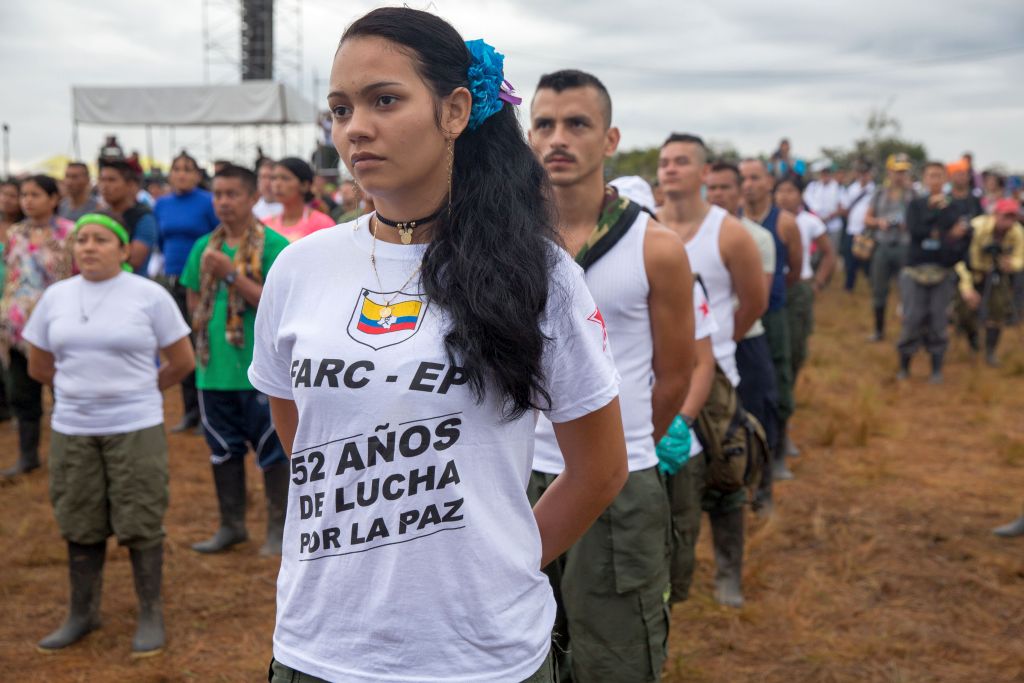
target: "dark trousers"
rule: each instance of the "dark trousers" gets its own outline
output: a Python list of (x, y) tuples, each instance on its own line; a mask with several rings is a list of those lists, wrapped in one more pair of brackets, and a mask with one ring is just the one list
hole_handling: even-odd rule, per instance
[(855, 257), (852, 251), (853, 236), (845, 233), (844, 231), (842, 237), (840, 251), (844, 261), (845, 280), (844, 287), (846, 291), (851, 291), (854, 289), (858, 272), (862, 272), (865, 277), (869, 277), (869, 261), (861, 260)]
[(908, 246), (903, 244), (893, 244), (879, 243), (876, 247), (871, 259), (870, 272), (873, 306), (875, 310), (885, 310), (892, 281), (898, 277), (906, 261)]
[[(768, 444), (774, 454), (779, 447), (780, 433), (778, 402), (778, 394), (771, 350), (766, 335), (761, 335), (756, 337), (742, 340), (737, 344), (735, 355), (740, 381), (737, 390), (743, 408), (758, 420), (764, 428)], [(757, 498), (758, 501), (770, 500), (772, 487), (771, 468), (767, 467), (763, 470), (761, 483)]]
[(0, 421), (6, 420), (11, 417), (10, 402), (6, 386), (8, 382), (5, 377), (5, 373), (0, 368)]
[[(623, 490), (580, 539), (560, 558), (551, 563), (545, 570), (562, 610), (555, 624), (556, 655), (560, 670), (570, 669), (573, 683), (635, 683), (659, 680), (667, 652), (669, 620), (664, 592), (669, 584), (669, 555), (671, 539), (671, 513), (664, 483), (656, 467), (630, 472)], [(555, 479), (555, 475), (532, 472), (527, 491), (530, 501), (535, 504)], [(569, 652), (564, 654), (556, 649), (567, 644)], [(557, 632), (561, 629), (568, 634), (568, 641)]]
[[(198, 398), (194, 372), (190, 372), (181, 382), (185, 418), (198, 419)], [(191, 324), (191, 318), (188, 311), (187, 302), (187, 289), (178, 281), (177, 276), (169, 276), (163, 280), (163, 284), (171, 294), (184, 319)]]
[(932, 285), (926, 285), (915, 281), (908, 271), (904, 270), (901, 274), (899, 282), (903, 309), (903, 324), (898, 346), (900, 356), (911, 357), (923, 344), (930, 354), (942, 356), (948, 347), (948, 310), (954, 294), (955, 276), (950, 272), (942, 282)]
[(6, 387), (10, 408), (14, 415), (19, 421), (36, 422), (42, 418), (42, 385), (30, 377), (28, 373), (28, 359), (20, 350), (11, 348), (10, 353), (10, 365), (6, 374)]
[(695, 549), (701, 523), (703, 497), (705, 489), (706, 458), (704, 453), (700, 453), (688, 459), (676, 474), (667, 477), (667, 488), (670, 504), (672, 527), (670, 566), (670, 603), (688, 600), (696, 565)]
[(789, 286), (787, 290), (785, 307), (790, 333), (792, 372), (794, 386), (799, 372), (802, 368), (806, 360), (808, 352), (808, 340), (813, 331), (814, 321), (813, 311), (814, 299), (814, 292), (810, 282), (805, 280)]
[(768, 443), (773, 446), (777, 439), (778, 403), (778, 395), (771, 353), (766, 335), (761, 335), (756, 337), (742, 340), (737, 344), (735, 356), (740, 379), (737, 391), (744, 409), (756, 417), (765, 429)]
[(770, 351), (775, 374), (779, 420), (784, 423), (788, 420), (794, 411), (793, 385), (791, 343), (787, 318), (785, 308), (767, 311), (762, 318), (762, 322), (765, 328), (765, 335)]
[[(300, 672), (272, 658), (268, 673), (268, 683), (328, 683), (322, 679)], [(555, 662), (551, 652), (550, 652), (538, 671), (521, 683), (554, 683), (557, 679)]]
[(211, 451), (211, 463), (219, 465), (233, 458), (243, 458), (251, 447), (262, 470), (266, 470), (277, 463), (286, 461), (286, 457), (271, 420), (268, 397), (254, 390), (230, 391), (200, 390), (198, 404), (205, 438)]

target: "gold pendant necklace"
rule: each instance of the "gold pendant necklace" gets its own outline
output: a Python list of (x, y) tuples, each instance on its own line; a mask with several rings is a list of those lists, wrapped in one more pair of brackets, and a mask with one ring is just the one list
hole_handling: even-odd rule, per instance
[[(389, 328), (393, 312), (392, 303), (412, 281), (418, 274), (422, 266), (422, 262), (413, 272), (397, 291), (389, 299), (385, 299), (384, 303), (379, 309), (377, 322), (382, 323)], [(372, 223), (374, 217), (371, 217), (371, 224), (368, 226), (371, 230), (373, 237), (370, 259), (371, 263), (378, 285), (378, 288), (383, 295), (383, 288), (376, 264), (375, 255), (375, 249), (377, 241), (377, 226)], [(404, 225), (403, 223), (399, 230), (403, 244), (410, 244), (412, 237), (412, 228), (406, 228), (408, 231), (408, 237), (403, 231)]]
[(415, 222), (411, 222), (410, 224), (399, 223), (398, 228), (397, 228), (402, 244), (407, 245), (411, 244), (413, 236), (413, 232), (416, 226)]
[(374, 214), (378, 224), (382, 223), (397, 230), (402, 244), (407, 245), (411, 244), (413, 239), (413, 234), (416, 228), (428, 223), (435, 221), (440, 215), (443, 209), (439, 209), (431, 215), (413, 220), (407, 221), (394, 221), (381, 216), (378, 212)]

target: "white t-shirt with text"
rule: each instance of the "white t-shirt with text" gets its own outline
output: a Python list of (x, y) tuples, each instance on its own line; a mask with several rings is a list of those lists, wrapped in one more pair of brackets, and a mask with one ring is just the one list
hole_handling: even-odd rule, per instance
[[(254, 357), (248, 374), (255, 388), (271, 396), (295, 401), (299, 417), (291, 461), (292, 476), (278, 585), (274, 656), (289, 667), (327, 680), (354, 683), (500, 682), (525, 680), (540, 667), (549, 649), (555, 606), (548, 578), (540, 571), (541, 541), (526, 489), (532, 466), (535, 412), (512, 421), (502, 420), (500, 401), (492, 388), (479, 403), (458, 364), (449, 361), (442, 339), (449, 326), (445, 311), (423, 293), (414, 274), (426, 246), (376, 243), (379, 285), (369, 260), (373, 242), (366, 217), (311, 234), (282, 252), (268, 276), (257, 315)], [(603, 328), (579, 267), (561, 252), (542, 329), (551, 338), (541, 362), (552, 404), (547, 414), (555, 423), (574, 420), (607, 405), (617, 394), (617, 378)]]
[(187, 336), (190, 331), (170, 294), (161, 286), (141, 276), (121, 273), (105, 281), (92, 282), (78, 275), (49, 286), (33, 311), (24, 331), (24, 337), (33, 346), (53, 354), (55, 360), (53, 430), (66, 435), (102, 435), (126, 433), (162, 424), (164, 420), (162, 395), (158, 388), (156, 356), (158, 351)]

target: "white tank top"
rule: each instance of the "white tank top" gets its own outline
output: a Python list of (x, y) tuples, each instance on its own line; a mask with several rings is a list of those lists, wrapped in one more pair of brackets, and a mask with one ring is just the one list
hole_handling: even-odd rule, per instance
[(728, 213), (723, 209), (713, 204), (696, 233), (685, 246), (694, 276), (700, 276), (707, 292), (711, 311), (719, 330), (712, 334), (713, 354), (718, 364), (734, 386), (739, 384), (739, 376), (735, 359), (734, 323), (733, 286), (731, 275), (725, 266), (720, 253), (720, 236), (722, 223)]
[[(619, 397), (627, 448), (629, 472), (657, 466), (652, 421), (653, 347), (648, 300), (649, 284), (644, 263), (643, 247), (649, 216), (642, 211), (628, 231), (614, 247), (586, 271), (585, 279), (606, 326), (609, 345), (615, 357), (615, 365), (621, 379)], [(540, 415), (537, 426), (533, 470), (550, 474), (560, 474), (565, 467), (551, 423), (544, 415)]]

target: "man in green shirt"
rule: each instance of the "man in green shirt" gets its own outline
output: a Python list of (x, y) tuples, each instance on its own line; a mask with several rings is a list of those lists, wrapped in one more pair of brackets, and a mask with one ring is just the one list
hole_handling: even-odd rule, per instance
[(220, 527), (210, 539), (192, 545), (194, 550), (204, 553), (219, 552), (248, 539), (245, 523), (246, 503), (244, 457), (251, 447), (263, 472), (268, 515), (266, 541), (260, 552), (264, 555), (280, 554), (289, 480), (287, 459), (272, 424), (268, 399), (253, 388), (246, 375), (253, 355), (255, 317), (266, 275), (279, 253), (288, 245), (287, 239), (258, 222), (251, 211), (259, 198), (256, 175), (244, 168), (228, 165), (216, 174), (213, 181), (214, 208), (221, 224), (211, 233), (199, 239), (192, 248), (179, 282), (188, 290), (188, 306), (196, 339), (196, 381), (202, 425), (209, 448), (220, 513)]

